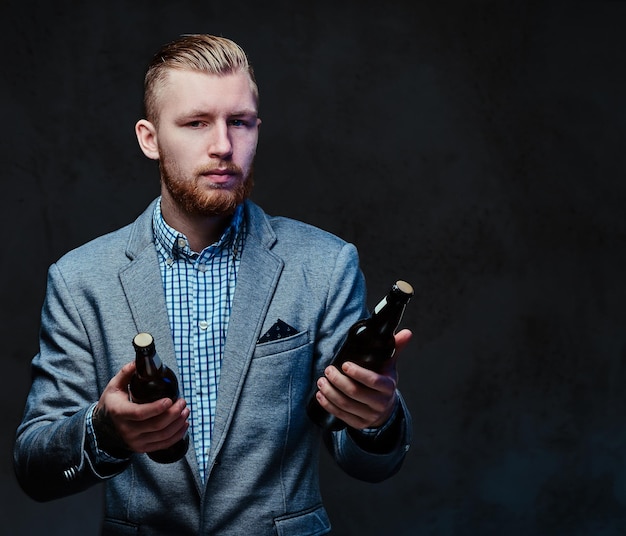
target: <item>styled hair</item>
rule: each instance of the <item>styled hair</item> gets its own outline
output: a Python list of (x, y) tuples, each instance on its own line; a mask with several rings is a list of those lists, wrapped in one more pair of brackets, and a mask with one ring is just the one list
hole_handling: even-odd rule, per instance
[(258, 89), (253, 70), (243, 49), (233, 41), (226, 38), (203, 34), (191, 34), (182, 36), (178, 39), (163, 46), (155, 55), (149, 65), (144, 80), (144, 110), (146, 118), (155, 124), (158, 119), (158, 107), (157, 103), (159, 91), (166, 79), (168, 71), (173, 69), (197, 71), (217, 75), (225, 75), (240, 72), (248, 73), (254, 97), (258, 106)]

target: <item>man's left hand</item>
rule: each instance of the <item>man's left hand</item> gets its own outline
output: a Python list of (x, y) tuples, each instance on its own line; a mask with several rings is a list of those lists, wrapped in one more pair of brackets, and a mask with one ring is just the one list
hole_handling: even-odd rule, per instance
[(342, 366), (343, 375), (335, 366), (328, 366), (324, 372), (325, 376), (319, 379), (317, 383), (318, 389), (317, 398), (321, 406), (329, 412), (343, 421), (349, 426), (357, 429), (374, 428), (384, 425), (390, 417), (396, 404), (397, 395), (396, 390), (398, 381), (397, 364), (398, 355), (409, 342), (413, 333), (407, 329), (403, 329), (395, 335), (396, 350), (393, 357), (386, 362), (384, 367), (377, 373), (364, 368), (352, 362), (346, 362)]

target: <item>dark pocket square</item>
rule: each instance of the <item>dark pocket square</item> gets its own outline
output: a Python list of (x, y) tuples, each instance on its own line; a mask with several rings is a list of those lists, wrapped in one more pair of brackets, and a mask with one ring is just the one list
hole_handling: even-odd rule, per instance
[(257, 343), (264, 343), (288, 337), (296, 334), (299, 332), (295, 329), (282, 320), (278, 319), (276, 323), (270, 327), (268, 331), (258, 339)]

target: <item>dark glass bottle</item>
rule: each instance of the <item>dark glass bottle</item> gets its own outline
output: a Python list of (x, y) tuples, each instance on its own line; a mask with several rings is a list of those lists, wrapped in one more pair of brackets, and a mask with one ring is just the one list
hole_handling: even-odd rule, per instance
[[(392, 287), (389, 292), (377, 305), (369, 318), (358, 321), (350, 328), (344, 341), (331, 363), (341, 371), (342, 364), (347, 361), (353, 362), (365, 368), (378, 372), (387, 360), (392, 357), (395, 351), (395, 340), (394, 335), (400, 323), (406, 306), (413, 295), (413, 287), (405, 281), (397, 281)], [(315, 396), (316, 388), (307, 406), (307, 412), (310, 418), (318, 425), (325, 429), (335, 431), (340, 430), (346, 426), (344, 422), (329, 413), (320, 405)]]
[[(147, 333), (138, 333), (133, 340), (136, 357), (136, 370), (129, 383), (129, 395), (131, 401), (140, 404), (152, 402), (164, 398), (170, 398), (174, 403), (179, 397), (178, 381), (173, 371), (163, 364), (156, 351), (153, 337)], [(146, 453), (153, 460), (160, 463), (172, 463), (182, 458), (187, 452), (190, 437), (186, 433), (185, 437), (169, 448)]]

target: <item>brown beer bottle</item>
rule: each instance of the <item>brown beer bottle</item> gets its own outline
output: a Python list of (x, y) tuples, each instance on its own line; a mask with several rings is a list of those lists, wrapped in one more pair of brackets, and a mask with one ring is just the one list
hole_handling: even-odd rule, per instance
[[(365, 368), (378, 372), (387, 360), (392, 357), (395, 352), (395, 340), (394, 335), (400, 323), (406, 306), (413, 295), (413, 288), (409, 283), (400, 280), (393, 285), (389, 292), (377, 305), (369, 318), (358, 321), (350, 328), (344, 341), (331, 363), (341, 371), (342, 364), (347, 361), (353, 362)], [(327, 430), (337, 431), (345, 427), (345, 423), (322, 408), (315, 396), (316, 388), (307, 406), (307, 412), (310, 418), (318, 425)]]
[[(153, 337), (147, 333), (139, 333), (132, 339), (136, 355), (136, 370), (131, 379), (129, 386), (129, 397), (132, 402), (142, 404), (152, 402), (164, 398), (170, 398), (174, 403), (179, 397), (178, 381), (173, 371), (163, 364), (156, 351)], [(153, 460), (160, 463), (172, 463), (182, 458), (187, 452), (189, 441), (189, 437), (187, 433), (184, 438), (168, 448), (146, 453)]]

